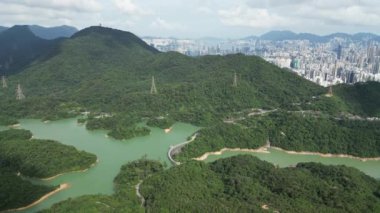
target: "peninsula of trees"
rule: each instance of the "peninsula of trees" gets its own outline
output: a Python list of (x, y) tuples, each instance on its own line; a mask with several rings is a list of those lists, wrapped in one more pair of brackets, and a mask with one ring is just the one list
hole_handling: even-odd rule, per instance
[(49, 140), (43, 140), (31, 139), (32, 135), (30, 131), (24, 130), (11, 129), (0, 132), (0, 178), (1, 182), (0, 189), (0, 210), (12, 209), (25, 206), (37, 200), (44, 195), (56, 188), (52, 186), (35, 185), (26, 179), (20, 177), (22, 176), (26, 177), (45, 178), (68, 172), (77, 171), (89, 168), (96, 160), (96, 156), (86, 152), (76, 150), (74, 147), (61, 144), (57, 142)]

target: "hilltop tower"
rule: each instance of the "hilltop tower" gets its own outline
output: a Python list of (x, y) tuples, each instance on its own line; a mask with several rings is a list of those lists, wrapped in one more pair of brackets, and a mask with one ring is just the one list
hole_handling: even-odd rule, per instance
[(157, 94), (157, 88), (156, 90), (155, 80), (154, 76), (152, 76), (152, 80), (150, 93), (153, 94)]
[(25, 95), (23, 94), (22, 89), (20, 84), (17, 85), (16, 96), (16, 100), (21, 100), (25, 99)]
[(237, 75), (235, 71), (234, 76), (233, 85), (231, 86), (236, 87), (238, 86), (237, 81)]
[(332, 97), (333, 95), (333, 91), (332, 86), (329, 86), (328, 92), (327, 95), (328, 97)]
[(5, 76), (2, 76), (2, 86), (3, 88), (7, 88), (8, 87), (7, 84)]

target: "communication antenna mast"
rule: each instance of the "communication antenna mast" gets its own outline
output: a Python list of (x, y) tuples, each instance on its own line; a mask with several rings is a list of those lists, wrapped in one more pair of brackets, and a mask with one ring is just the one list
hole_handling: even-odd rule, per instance
[(156, 90), (155, 79), (153, 75), (152, 77), (152, 81), (150, 93), (153, 94), (157, 94), (157, 88)]
[(231, 86), (236, 87), (238, 86), (237, 81), (237, 75), (235, 71), (234, 76), (233, 85)]
[(21, 100), (25, 99), (25, 95), (23, 94), (22, 89), (20, 84), (17, 85), (16, 96), (16, 100)]
[(7, 84), (5, 76), (2, 76), (2, 86), (3, 88), (7, 88), (8, 87)]
[(333, 96), (333, 91), (332, 86), (329, 86), (328, 94), (327, 94), (329, 97)]

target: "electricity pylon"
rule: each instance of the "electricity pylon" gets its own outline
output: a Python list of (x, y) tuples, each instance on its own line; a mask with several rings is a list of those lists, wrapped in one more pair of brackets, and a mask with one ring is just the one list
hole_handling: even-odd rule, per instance
[(231, 86), (236, 87), (238, 86), (237, 79), (237, 75), (235, 71), (234, 76), (233, 85)]
[(23, 94), (22, 89), (20, 84), (18, 84), (16, 92), (16, 100), (21, 100), (25, 99), (25, 95)]
[(2, 76), (2, 86), (3, 88), (7, 88), (8, 87), (7, 84), (5, 76)]
[(155, 79), (153, 75), (152, 77), (152, 81), (150, 93), (153, 94), (157, 94), (157, 88), (156, 90)]

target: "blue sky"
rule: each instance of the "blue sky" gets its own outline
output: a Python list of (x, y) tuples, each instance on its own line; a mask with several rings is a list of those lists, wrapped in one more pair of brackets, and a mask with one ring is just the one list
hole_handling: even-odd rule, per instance
[(141, 36), (152, 36), (192, 38), (207, 37), (238, 38), (253, 35), (260, 35), (271, 30), (291, 30), (297, 32), (307, 32), (319, 34), (327, 34), (335, 32), (345, 32), (349, 33), (364, 32), (370, 32), (380, 34), (380, 5), (377, 0), (0, 0), (0, 25), (7, 26), (18, 24), (37, 24), (45, 26), (70, 25), (80, 29), (88, 26), (101, 24), (105, 26), (116, 28), (133, 32)]

